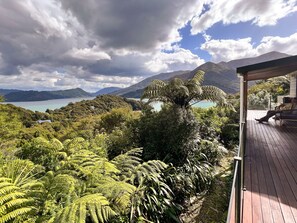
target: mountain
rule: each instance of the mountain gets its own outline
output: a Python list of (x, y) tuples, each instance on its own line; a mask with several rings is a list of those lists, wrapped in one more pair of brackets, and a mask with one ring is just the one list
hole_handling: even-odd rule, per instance
[(91, 97), (92, 95), (79, 88), (75, 88), (75, 89), (62, 90), (56, 91), (32, 91), (34, 90), (28, 91), (24, 91), (12, 92), (5, 95), (5, 100), (8, 102), (29, 101), (38, 101), (55, 99), (70, 98), (87, 97)]
[(143, 89), (147, 86), (155, 79), (163, 80), (167, 80), (175, 76), (183, 74), (188, 72), (190, 71), (174, 71), (176, 72), (163, 73), (147, 78), (140, 82), (129, 87), (122, 89), (118, 91), (113, 92), (113, 94), (118, 95), (120, 95), (129, 98), (140, 98), (141, 94), (142, 96)]
[(109, 87), (101, 89), (100, 90), (94, 93), (91, 94), (94, 96), (102, 95), (106, 94), (110, 94), (116, 91), (118, 91), (122, 89), (123, 88), (115, 87)]
[(0, 89), (0, 95), (2, 95), (3, 96), (13, 92), (19, 92), (22, 90), (10, 89)]
[(290, 55), (285, 54), (274, 51), (269, 53), (264, 54), (257, 57), (246, 58), (234, 60), (227, 62), (218, 62), (220, 63), (207, 62), (203, 64), (191, 71), (179, 71), (175, 72), (156, 75), (148, 78), (136, 84), (113, 93), (119, 95), (126, 97), (130, 97), (135, 98), (140, 97), (144, 89), (151, 81), (155, 79), (164, 80), (169, 80), (173, 78), (180, 78), (185, 80), (191, 78), (195, 75), (198, 70), (203, 70), (205, 73), (203, 85), (212, 85), (220, 88), (227, 93), (235, 93), (239, 91), (239, 80), (238, 76), (236, 72), (236, 68), (239, 67), (271, 60), (283, 58)]
[(185, 79), (183, 80), (190, 79), (196, 74), (198, 70), (203, 70), (205, 73), (204, 78), (203, 85), (212, 85), (217, 87), (221, 89), (227, 93), (235, 93), (239, 91), (239, 79), (235, 69), (232, 68), (225, 64), (217, 64), (212, 62), (208, 62), (187, 73), (182, 75), (176, 76), (178, 78)]

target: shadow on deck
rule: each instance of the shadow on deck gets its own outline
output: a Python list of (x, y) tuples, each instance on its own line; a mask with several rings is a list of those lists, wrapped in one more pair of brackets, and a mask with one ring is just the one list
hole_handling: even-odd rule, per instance
[(261, 124), (253, 120), (262, 116), (266, 113), (262, 111), (248, 111), (247, 126), (247, 134), (244, 170), (244, 186), (246, 190), (243, 193), (242, 223), (265, 222), (270, 223), (297, 222), (297, 122), (289, 122), (281, 127), (272, 119), (266, 124)]

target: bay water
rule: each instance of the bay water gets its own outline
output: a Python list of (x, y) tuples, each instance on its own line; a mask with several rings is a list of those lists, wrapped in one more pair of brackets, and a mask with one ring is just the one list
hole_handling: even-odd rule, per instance
[[(35, 111), (44, 112), (48, 109), (52, 110), (60, 108), (69, 104), (69, 103), (73, 103), (78, 102), (84, 100), (91, 100), (95, 98), (93, 97), (87, 97), (85, 98), (75, 98), (57, 99), (41, 101), (36, 101), (16, 102), (4, 102), (4, 104), (11, 104), (30, 110)], [(208, 108), (216, 105), (215, 104), (215, 103), (207, 101), (201, 101), (201, 102), (194, 104), (193, 107)], [(162, 103), (160, 102), (154, 102), (150, 104), (154, 107), (154, 108), (157, 112), (161, 109)], [(140, 99), (136, 99), (134, 100), (138, 100)]]

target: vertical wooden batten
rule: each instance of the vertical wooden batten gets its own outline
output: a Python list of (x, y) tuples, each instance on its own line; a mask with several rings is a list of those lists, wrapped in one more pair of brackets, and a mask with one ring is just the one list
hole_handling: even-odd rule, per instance
[(297, 95), (297, 72), (293, 72), (295, 73), (290, 74), (290, 97), (296, 97)]

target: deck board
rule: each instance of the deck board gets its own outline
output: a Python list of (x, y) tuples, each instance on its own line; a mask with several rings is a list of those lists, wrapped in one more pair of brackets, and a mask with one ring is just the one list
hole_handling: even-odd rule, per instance
[(265, 113), (261, 112), (249, 111), (247, 123), (247, 140), (244, 167), (244, 186), (246, 189), (243, 193), (243, 200), (242, 223), (259, 223), (263, 222), (272, 223), (297, 223), (297, 127), (289, 124), (284, 127), (277, 126), (272, 119), (268, 124), (259, 124), (253, 119), (261, 117)]

